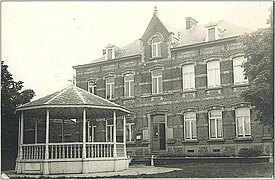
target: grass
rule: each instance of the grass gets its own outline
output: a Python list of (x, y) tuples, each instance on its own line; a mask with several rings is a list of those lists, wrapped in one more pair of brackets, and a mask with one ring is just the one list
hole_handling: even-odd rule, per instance
[(179, 178), (245, 178), (260, 177), (271, 178), (273, 174), (273, 163), (182, 163), (184, 164), (165, 165), (161, 167), (180, 168), (182, 170), (165, 173), (147, 175), (143, 174), (136, 176), (118, 176), (116, 177), (123, 178)]

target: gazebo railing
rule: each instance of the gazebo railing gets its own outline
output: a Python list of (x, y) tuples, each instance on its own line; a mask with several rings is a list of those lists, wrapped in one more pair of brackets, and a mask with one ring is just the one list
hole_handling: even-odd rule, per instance
[[(73, 143), (49, 143), (48, 149), (49, 159), (73, 159), (82, 158), (83, 154), (83, 143), (81, 142), (75, 142)], [(86, 142), (86, 158), (105, 158), (114, 157), (114, 143), (112, 142)], [(22, 159), (37, 160), (41, 159), (45, 159), (45, 144), (23, 144), (22, 147), (23, 152), (22, 150), (23, 156), (22, 154)], [(124, 155), (124, 144), (122, 143), (116, 143), (117, 149), (117, 157), (123, 157)]]
[(23, 144), (22, 147), (22, 159), (44, 159), (45, 157), (45, 144)]
[(112, 142), (97, 142), (89, 143), (91, 142), (87, 143), (86, 144), (86, 157), (89, 158), (101, 158), (112, 157), (114, 156), (113, 152), (114, 148), (114, 143)]

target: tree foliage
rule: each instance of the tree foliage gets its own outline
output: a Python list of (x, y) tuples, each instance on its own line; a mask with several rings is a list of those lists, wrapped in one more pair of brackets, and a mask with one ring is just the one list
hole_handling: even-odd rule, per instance
[(8, 66), (1, 60), (1, 147), (1, 151), (2, 159), (1, 163), (3, 168), (9, 168), (7, 164), (2, 161), (6, 158), (10, 160), (16, 156), (17, 142), (18, 123), (18, 119), (15, 115), (15, 111), (18, 106), (28, 102), (34, 97), (35, 93), (32, 89), (22, 90), (23, 86), (22, 80), (17, 82), (13, 80), (12, 74), (8, 70)]
[(251, 103), (255, 107), (257, 119), (263, 124), (273, 126), (274, 100), (273, 92), (274, 88), (274, 68), (273, 44), (273, 17), (272, 10), (270, 16), (267, 22), (271, 27), (259, 29), (252, 33), (243, 35), (240, 40), (245, 46), (245, 56), (247, 59), (243, 66), (244, 66), (245, 75), (248, 80), (251, 86), (242, 94), (245, 100)]

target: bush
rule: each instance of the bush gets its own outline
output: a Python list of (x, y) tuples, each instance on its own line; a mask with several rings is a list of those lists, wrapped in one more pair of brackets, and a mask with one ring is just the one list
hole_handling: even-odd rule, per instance
[(262, 155), (263, 152), (260, 148), (254, 147), (250, 148), (248, 148), (240, 149), (238, 155), (241, 157), (256, 157)]

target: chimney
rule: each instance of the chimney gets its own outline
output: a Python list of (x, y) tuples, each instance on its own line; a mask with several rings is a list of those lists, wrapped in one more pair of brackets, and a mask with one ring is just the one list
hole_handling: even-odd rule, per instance
[(158, 13), (157, 6), (156, 7), (155, 5), (154, 10), (153, 16), (154, 16), (158, 17)]
[(190, 29), (199, 22), (194, 19), (195, 18), (189, 17), (184, 18), (186, 19), (186, 30)]

